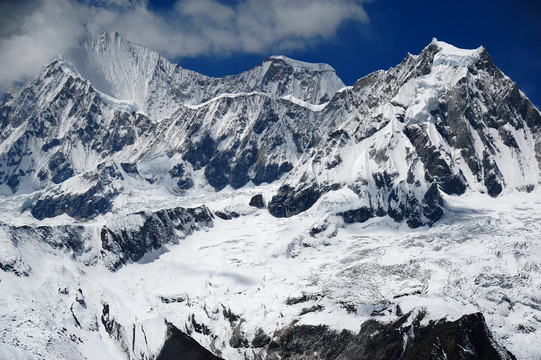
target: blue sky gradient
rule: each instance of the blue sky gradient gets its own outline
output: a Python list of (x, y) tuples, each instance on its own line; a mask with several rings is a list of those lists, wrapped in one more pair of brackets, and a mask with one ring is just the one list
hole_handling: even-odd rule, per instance
[(260, 64), (269, 55), (285, 55), (302, 61), (327, 63), (334, 67), (347, 85), (374, 71), (395, 66), (409, 53), (417, 54), (435, 38), (461, 48), (471, 49), (484, 46), (500, 69), (516, 82), (537, 107), (541, 109), (541, 0), (495, 0), (491, 1), (461, 0), (450, 1), (350, 0), (55, 0), (2, 0), (0, 4), (0, 93), (37, 75), (40, 69), (77, 42), (84, 32), (118, 31), (123, 37), (156, 51), (184, 67), (212, 76), (223, 76), (242, 72)]
[[(541, 1), (526, 0), (510, 1), (497, 0), (493, 1), (427, 1), (423, 0), (413, 1), (375, 0), (364, 4), (370, 23), (363, 23), (350, 21), (341, 26), (335, 38), (301, 50), (285, 51), (281, 54), (303, 61), (328, 63), (336, 69), (344, 82), (350, 86), (360, 78), (374, 71), (390, 68), (400, 63), (407, 53), (418, 54), (434, 37), (458, 47), (467, 49), (484, 46), (492, 57), (495, 64), (507, 75), (516, 82), (537, 107), (541, 109)], [(216, 55), (173, 59), (183, 66), (209, 75), (220, 76), (241, 72), (260, 63), (264, 57), (271, 54), (255, 54), (236, 53), (218, 58)], [(163, 9), (168, 6), (168, 1), (152, 5)]]

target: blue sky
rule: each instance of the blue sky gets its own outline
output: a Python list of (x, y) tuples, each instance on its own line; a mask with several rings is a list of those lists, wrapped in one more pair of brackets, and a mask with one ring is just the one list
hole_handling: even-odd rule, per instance
[(5, 91), (13, 83), (35, 76), (41, 67), (68, 47), (73, 45), (83, 31), (100, 32), (104, 30), (116, 30), (125, 37), (159, 52), (184, 67), (212, 76), (222, 76), (241, 72), (259, 64), (268, 55), (281, 54), (303, 61), (324, 62), (333, 66), (346, 84), (351, 85), (358, 79), (374, 71), (397, 65), (408, 53), (417, 54), (435, 37), (461, 48), (476, 48), (483, 45), (491, 55), (496, 65), (515, 81), (537, 107), (541, 106), (541, 0), (448, 1), (334, 0), (177, 0), (173, 1), (129, 0), (5, 0), (0, 3), (0, 91)]
[[(304, 61), (328, 63), (336, 69), (345, 83), (350, 85), (363, 76), (380, 69), (387, 69), (396, 65), (409, 53), (418, 54), (429, 44), (433, 37), (461, 48), (476, 48), (482, 45), (486, 48), (497, 66), (516, 82), (537, 107), (541, 109), (541, 1), (504, 1), (500, 0), (488, 1), (428, 1), (422, 0), (414, 1), (375, 0), (362, 4), (369, 18), (368, 23), (350, 21), (343, 24), (333, 39), (302, 50), (283, 51), (283, 54)], [(177, 59), (182, 66), (211, 75), (219, 76), (239, 72), (258, 63), (265, 56), (259, 55), (238, 54), (228, 57), (204, 57)]]

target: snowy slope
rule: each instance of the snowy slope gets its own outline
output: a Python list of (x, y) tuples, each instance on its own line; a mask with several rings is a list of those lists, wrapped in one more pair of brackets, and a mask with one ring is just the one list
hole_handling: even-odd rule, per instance
[[(94, 225), (85, 225), (82, 250), (76, 251), (46, 243), (37, 243), (30, 237), (3, 232), (2, 241), (17, 242), (17, 250), (26, 267), (32, 269), (28, 276), (18, 276), (12, 272), (0, 272), (1, 285), (8, 291), (2, 293), (2, 342), (18, 348), (35, 357), (99, 358), (140, 358), (158, 353), (165, 338), (165, 319), (189, 334), (206, 347), (226, 359), (250, 358), (266, 349), (232, 346), (230, 342), (238, 323), (243, 337), (250, 345), (259, 330), (272, 338), (275, 331), (289, 326), (292, 321), (307, 325), (326, 324), (332, 329), (358, 331), (365, 320), (374, 319), (385, 323), (397, 320), (399, 311), (424, 310), (428, 314), (424, 322), (444, 318), (455, 320), (464, 314), (482, 311), (495, 338), (521, 359), (539, 358), (539, 292), (541, 248), (538, 243), (540, 193), (536, 191), (526, 196), (516, 193), (505, 195), (488, 203), (476, 195), (446, 199), (452, 204), (445, 218), (431, 228), (410, 229), (385, 220), (370, 221), (364, 224), (347, 225), (339, 218), (326, 216), (328, 206), (345, 206), (353, 194), (343, 191), (328, 193), (310, 210), (297, 217), (276, 220), (265, 211), (246, 206), (250, 196), (261, 191), (268, 197), (274, 190), (268, 187), (241, 191), (229, 191), (203, 197), (211, 211), (236, 212), (242, 216), (231, 220), (214, 219), (213, 226), (196, 232), (178, 243), (166, 245), (137, 263), (132, 263), (111, 274), (104, 264), (105, 258), (100, 255), (100, 240)], [(120, 325), (111, 339), (103, 322), (105, 303), (109, 313), (104, 319)], [(200, 195), (177, 200), (184, 205), (201, 201)], [(321, 225), (322, 218), (330, 225), (322, 232), (311, 235), (312, 229)], [(241, 318), (232, 324), (230, 313)], [(49, 239), (58, 239), (59, 234), (50, 234)]]

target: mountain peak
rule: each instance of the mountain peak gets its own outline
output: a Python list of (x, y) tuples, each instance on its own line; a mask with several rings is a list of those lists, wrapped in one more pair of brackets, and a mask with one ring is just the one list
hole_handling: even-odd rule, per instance
[(78, 45), (67, 52), (63, 60), (68, 67), (83, 78), (89, 81), (93, 87), (108, 98), (112, 98), (135, 105), (137, 111), (156, 121), (169, 116), (182, 105), (194, 105), (199, 104), (225, 93), (247, 93), (259, 90), (272, 97), (281, 97), (291, 95), (299, 99), (316, 105), (329, 101), (336, 91), (344, 86), (333, 68), (326, 64), (314, 64), (295, 60), (282, 56), (276, 56), (266, 59), (261, 66), (252, 71), (223, 78), (212, 78), (180, 67), (157, 53), (124, 38), (116, 32), (107, 31), (98, 35), (84, 34)]
[(117, 31), (108, 31), (108, 30), (101, 33), (96, 33), (94, 34), (87, 31), (81, 36), (77, 45), (68, 50), (66, 56), (68, 59), (73, 61), (77, 52), (86, 51), (93, 51), (102, 53), (109, 52), (115, 48), (126, 48), (131, 47), (140, 51), (150, 51), (143, 46), (135, 44), (121, 36)]
[(83, 78), (89, 81), (96, 90), (118, 100), (128, 100), (136, 103), (139, 109), (144, 112), (147, 110), (146, 100), (148, 97), (146, 84), (152, 79), (156, 67), (160, 65), (168, 71), (174, 71), (174, 66), (157, 53), (150, 50), (140, 45), (135, 44), (123, 38), (116, 32), (105, 31), (99, 35), (85, 34), (76, 46), (67, 51), (63, 59), (67, 66), (71, 68)]
[(324, 72), (325, 71), (336, 71), (333, 67), (327, 64), (323, 63), (313, 63), (301, 61), (289, 58), (283, 55), (274, 55), (265, 59), (262, 63), (270, 62), (279, 63), (283, 63), (294, 68), (306, 69), (311, 70)]
[(441, 41), (435, 41), (431, 42), (439, 48), (441, 53), (443, 54), (461, 56), (467, 57), (470, 56), (475, 56), (479, 54), (484, 48), (481, 46), (475, 49), (464, 49), (456, 47), (448, 43)]
[(434, 55), (434, 65), (443, 65), (455, 67), (458, 66), (470, 66), (477, 62), (482, 54), (486, 53), (486, 50), (481, 46), (475, 49), (464, 49), (456, 47), (448, 43), (433, 38), (430, 44), (425, 48), (421, 54), (429, 53)]

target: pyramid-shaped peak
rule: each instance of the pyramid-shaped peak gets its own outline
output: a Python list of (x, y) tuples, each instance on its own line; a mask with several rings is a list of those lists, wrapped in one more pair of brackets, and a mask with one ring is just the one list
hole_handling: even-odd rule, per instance
[(274, 55), (264, 59), (263, 63), (267, 62), (282, 63), (297, 69), (304, 69), (318, 71), (336, 71), (333, 67), (327, 64), (323, 63), (313, 63), (296, 60), (283, 55)]
[(150, 50), (143, 46), (134, 43), (122, 37), (118, 32), (107, 31), (98, 34), (87, 33), (82, 36), (78, 44), (67, 51), (62, 57), (63, 62), (72, 70), (91, 83), (94, 89), (108, 96), (118, 100), (134, 103), (140, 111), (144, 113), (148, 111), (149, 84), (157, 79), (157, 69), (161, 69), (165, 78), (176, 70), (176, 66), (155, 52)]
[(475, 64), (482, 58), (489, 58), (488, 54), (483, 46), (473, 49), (462, 49), (443, 41), (433, 38), (431, 42), (426, 46), (418, 56), (412, 56), (413, 58), (424, 59), (430, 59), (430, 63), (435, 66), (441, 65), (455, 67), (463, 67), (461, 66), (469, 67)]
[(113, 56), (117, 56), (117, 51), (128, 51), (131, 53), (155, 53), (155, 52), (143, 46), (133, 42), (125, 38), (116, 31), (103, 31), (105, 32), (92, 34), (87, 31), (80, 39), (79, 44), (68, 52), (68, 55), (73, 55), (74, 52), (95, 51), (102, 53), (109, 53)]
[(464, 49), (456, 47), (446, 42), (438, 40), (435, 38), (433, 38), (429, 46), (434, 44), (442, 53), (447, 54), (453, 55), (464, 56), (478, 55), (480, 51), (485, 49), (481, 46), (475, 49)]

